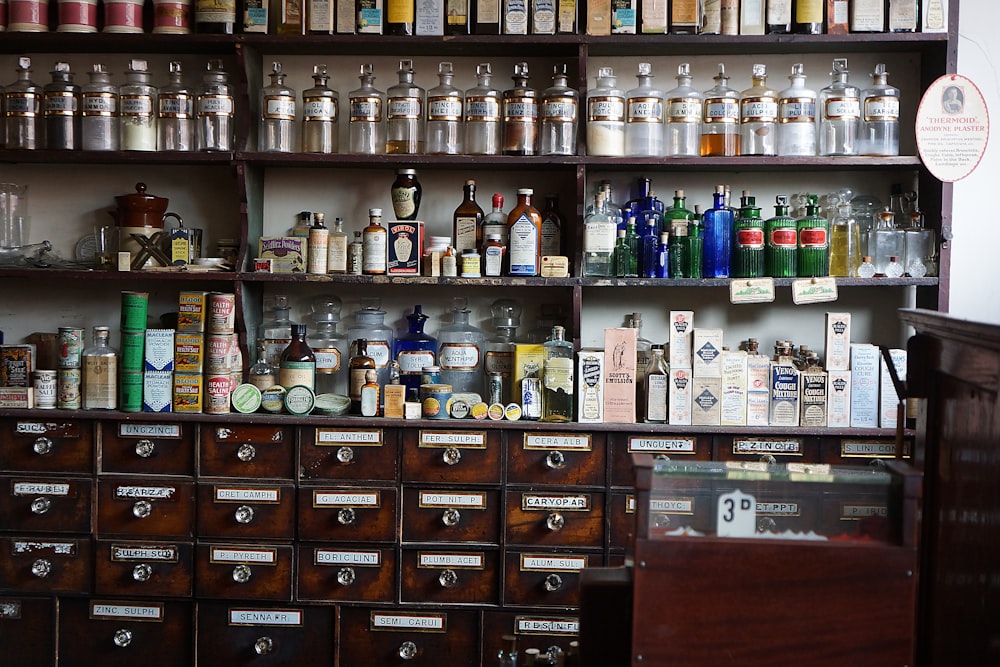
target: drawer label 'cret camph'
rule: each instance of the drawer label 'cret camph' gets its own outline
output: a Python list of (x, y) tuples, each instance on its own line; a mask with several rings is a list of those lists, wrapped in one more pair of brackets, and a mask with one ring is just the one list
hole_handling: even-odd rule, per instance
[(486, 432), (462, 431), (429, 431), (421, 430), (419, 434), (419, 448), (430, 448), (451, 447), (473, 449), (486, 449)]
[(473, 569), (483, 569), (484, 565), (484, 555), (481, 553), (435, 553), (419, 552), (417, 556), (418, 564), (418, 568), (450, 568)]
[(667, 452), (675, 454), (694, 454), (696, 451), (696, 438), (655, 438), (636, 436), (630, 436), (628, 442), (628, 452), (656, 453)]
[(579, 620), (570, 618), (555, 618), (524, 616), (518, 616), (515, 620), (515, 633), (519, 635), (560, 635), (577, 636), (579, 632)]
[(424, 491), (419, 493), (419, 507), (424, 508), (453, 508), (457, 507), (469, 509), (486, 509), (486, 493), (461, 493), (437, 491)]
[(238, 609), (230, 608), (229, 613), (229, 626), (266, 626), (299, 627), (303, 625), (303, 611), (292, 609)]
[(121, 602), (91, 602), (90, 607), (90, 619), (109, 620), (126, 619), (136, 621), (162, 622), (164, 618), (163, 604), (141, 604)]
[(129, 423), (119, 423), (119, 437), (126, 438), (147, 438), (152, 437), (172, 439), (178, 439), (182, 437), (181, 424), (147, 424)]
[(248, 502), (262, 504), (276, 504), (280, 503), (280, 489), (275, 488), (271, 489), (267, 488), (248, 488), (214, 487), (215, 503)]
[(316, 549), (314, 553), (314, 563), (317, 565), (345, 565), (375, 567), (380, 566), (382, 562), (382, 555), (380, 551), (340, 551), (325, 549)]
[(649, 506), (650, 512), (661, 514), (675, 514), (690, 515), (694, 514), (694, 508), (695, 502), (694, 498), (651, 498)]
[(523, 448), (527, 450), (562, 450), (591, 451), (592, 447), (591, 434), (528, 433), (524, 433)]
[[(841, 456), (845, 458), (895, 458), (897, 455), (896, 443), (889, 441), (867, 441), (843, 440), (841, 443)], [(908, 448), (904, 448), (904, 458), (909, 456)]]
[(39, 551), (50, 551), (54, 554), (59, 555), (75, 556), (77, 552), (77, 544), (74, 542), (45, 542), (23, 541), (14, 541), (12, 544), (12, 550), (13, 554), (31, 553)]
[(313, 491), (313, 508), (326, 507), (381, 507), (380, 491), (357, 491), (347, 492)]
[(575, 557), (567, 556), (558, 556), (531, 554), (522, 554), (520, 558), (520, 571), (578, 571), (587, 567), (589, 556), (584, 556)]
[(442, 614), (396, 614), (377, 612), (371, 612), (370, 623), (370, 629), (374, 631), (388, 631), (401, 630), (421, 632), (445, 632), (447, 628), (446, 616)]
[(52, 423), (30, 422), (17, 422), (15, 426), (15, 434), (22, 435), (34, 435), (57, 434), (62, 437), (69, 437), (76, 438), (80, 436), (79, 429), (79, 425), (75, 423)]
[(174, 546), (136, 546), (112, 544), (110, 548), (111, 560), (120, 562), (143, 561), (170, 562), (178, 562), (179, 558), (178, 548)]
[(767, 454), (802, 455), (802, 441), (799, 439), (735, 439), (733, 443), (733, 454)]
[(21, 602), (17, 600), (0, 599), (0, 619), (7, 620), (19, 620), (21, 617)]
[(590, 511), (590, 495), (546, 495), (524, 494), (522, 497), (521, 510), (552, 510), (575, 511)]
[(268, 565), (275, 565), (277, 560), (277, 549), (242, 549), (238, 550), (226, 548), (212, 548), (210, 551), (210, 563), (250, 563)]
[(168, 500), (172, 499), (176, 491), (175, 487), (126, 486), (119, 486), (115, 488), (115, 497), (121, 499), (147, 499)]
[(12, 482), (12, 495), (16, 496), (31, 495), (58, 496), (68, 496), (72, 485), (65, 483), (31, 482)]
[(317, 428), (315, 442), (316, 446), (335, 446), (344, 445), (367, 446), (381, 446), (383, 442), (383, 430), (331, 429)]

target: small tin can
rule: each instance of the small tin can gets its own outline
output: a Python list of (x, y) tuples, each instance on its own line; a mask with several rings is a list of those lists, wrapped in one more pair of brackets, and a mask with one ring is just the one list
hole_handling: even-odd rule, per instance
[(34, 391), (34, 407), (42, 409), (54, 409), (57, 404), (57, 371), (53, 370), (36, 370), (33, 375), (33, 380), (32, 384)]
[(208, 296), (207, 332), (213, 334), (232, 334), (235, 329), (235, 294), (229, 293), (210, 292)]
[(125, 373), (140, 372), (144, 369), (144, 358), (145, 332), (122, 331), (121, 336), (121, 371)]
[(174, 373), (173, 386), (173, 412), (188, 412), (201, 413), (203, 409), (203, 376), (199, 374)]
[(231, 381), (229, 374), (206, 374), (204, 383), (205, 387), (204, 412), (208, 414), (226, 414), (230, 412)]
[(495, 371), (488, 374), (487, 383), (487, 404), (499, 403), (503, 403), (504, 386), (503, 373)]
[(118, 409), (125, 412), (138, 412), (142, 411), (143, 403), (143, 372), (123, 372), (119, 374), (118, 393)]
[(428, 384), (440, 384), (440, 367), (435, 365), (422, 367), (421, 385)]
[(58, 332), (59, 358), (59, 368), (64, 369), (79, 369), (82, 365), (82, 354), (84, 346), (84, 329), (72, 327), (59, 327)]
[(147, 329), (148, 306), (148, 293), (124, 291), (121, 294), (121, 332), (143, 332)]
[(231, 364), (232, 356), (233, 334), (207, 334), (205, 338), (204, 353), (204, 369), (206, 373), (215, 374), (231, 373), (232, 368)]
[(420, 395), (422, 407), (422, 416), (427, 419), (445, 419), (449, 418), (452, 393), (452, 386), (447, 384), (426, 384), (420, 386)]
[(178, 332), (205, 332), (206, 314), (208, 307), (208, 293), (199, 291), (181, 291), (178, 297), (178, 323), (176, 328)]
[(78, 368), (67, 368), (65, 369), (59, 369), (57, 375), (57, 407), (60, 409), (67, 409), (72, 410), (81, 409), (82, 400), (81, 391), (81, 387), (82, 371)]

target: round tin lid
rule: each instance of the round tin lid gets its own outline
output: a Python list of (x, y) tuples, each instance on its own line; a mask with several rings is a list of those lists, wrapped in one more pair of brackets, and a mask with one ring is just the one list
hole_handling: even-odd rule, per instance
[(262, 395), (260, 389), (251, 384), (246, 383), (238, 386), (234, 389), (231, 395), (231, 402), (234, 409), (241, 413), (247, 414), (255, 412), (261, 407)]
[(302, 415), (309, 414), (313, 409), (315, 405), (315, 397), (314, 393), (310, 388), (303, 385), (296, 385), (287, 389), (284, 399), (284, 404), (286, 411), (293, 415)]

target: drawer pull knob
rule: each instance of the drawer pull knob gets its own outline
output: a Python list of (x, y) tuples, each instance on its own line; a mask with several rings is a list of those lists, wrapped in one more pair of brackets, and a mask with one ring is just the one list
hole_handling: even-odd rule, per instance
[(555, 592), (562, 588), (563, 584), (563, 579), (559, 574), (551, 573), (545, 577), (543, 584), (544, 588), (547, 592)]
[(758, 533), (777, 532), (777, 524), (773, 517), (762, 517), (758, 519), (756, 528)]
[(442, 457), (445, 465), (453, 466), (457, 464), (461, 461), (462, 457), (461, 451), (457, 448), (453, 447), (449, 447), (444, 450)]
[(155, 443), (151, 440), (147, 439), (140, 439), (135, 446), (135, 453), (142, 458), (149, 458), (154, 454), (156, 447)]
[(243, 563), (234, 567), (232, 575), (233, 580), (237, 583), (246, 583), (250, 580), (252, 573), (251, 568)]
[(657, 514), (653, 516), (652, 521), (653, 526), (657, 528), (666, 528), (670, 526), (671, 520), (669, 516), (662, 514)]
[(401, 659), (406, 660), (412, 660), (416, 658), (419, 652), (417, 645), (411, 641), (405, 641), (399, 646), (398, 653)]
[(564, 660), (563, 651), (559, 646), (550, 646), (540, 658), (547, 661), (548, 665), (554, 665), (563, 664)]
[(777, 464), (776, 458), (771, 454), (764, 454), (759, 457), (759, 462), (765, 463), (771, 465)]
[(354, 453), (353, 448), (345, 446), (341, 446), (337, 451), (337, 460), (341, 463), (349, 463), (353, 461), (354, 457)]
[(133, 637), (133, 632), (127, 629), (119, 629), (115, 631), (113, 639), (114, 645), (120, 648), (128, 647), (132, 643)]
[(453, 527), (459, 525), (461, 518), (461, 514), (458, 509), (448, 508), (442, 514), (442, 523), (448, 527)]
[(143, 519), (149, 517), (152, 512), (152, 503), (147, 500), (140, 500), (133, 504), (132, 514), (139, 519)]
[(42, 496), (34, 499), (31, 503), (30, 508), (32, 513), (38, 515), (42, 515), (48, 512), (51, 507), (51, 501), (49, 498)]
[(38, 455), (46, 455), (52, 452), (53, 442), (50, 438), (44, 437), (38, 437), (33, 444), (33, 451)]
[(272, 653), (273, 649), (273, 640), (269, 637), (264, 636), (257, 639), (254, 645), (254, 648), (257, 655), (267, 655)]
[(133, 579), (137, 582), (146, 582), (152, 577), (152, 567), (148, 564), (142, 563), (137, 565), (133, 568), (132, 575)]
[(343, 586), (350, 586), (356, 581), (356, 574), (353, 567), (342, 567), (337, 574), (337, 583)]
[(240, 505), (235, 512), (235, 518), (237, 523), (245, 525), (249, 524), (253, 521), (255, 514), (254, 509), (247, 505)]
[(356, 514), (353, 508), (345, 507), (338, 510), (337, 517), (338, 523), (342, 525), (350, 525), (355, 523), (356, 518)]
[(455, 570), (449, 568), (450, 569), (443, 569), (438, 578), (438, 580), (441, 586), (446, 589), (450, 589), (456, 587), (460, 581)]
[(253, 445), (249, 443), (242, 443), (237, 451), (237, 456), (240, 461), (246, 463), (252, 461), (255, 457), (256, 451)]
[(551, 531), (559, 531), (565, 526), (565, 520), (563, 515), (557, 512), (549, 512), (549, 513), (546, 519), (546, 527)]
[(547, 455), (545, 461), (547, 467), (554, 470), (559, 470), (565, 468), (566, 464), (565, 455), (560, 451), (550, 451)]
[(52, 572), (52, 563), (48, 559), (40, 558), (32, 562), (31, 573), (38, 578), (45, 578)]

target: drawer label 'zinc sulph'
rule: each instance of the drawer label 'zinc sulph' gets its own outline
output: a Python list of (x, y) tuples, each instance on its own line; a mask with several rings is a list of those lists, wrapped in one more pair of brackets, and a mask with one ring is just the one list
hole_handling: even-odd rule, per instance
[(380, 493), (377, 491), (365, 492), (341, 492), (313, 491), (313, 507), (380, 507)]
[(382, 556), (380, 551), (340, 551), (324, 549), (316, 549), (314, 555), (314, 563), (318, 565), (331, 565), (376, 566), (380, 566), (382, 562)]
[(650, 499), (649, 508), (651, 512), (662, 514), (679, 514), (690, 515), (694, 513), (694, 506), (695, 502), (693, 498), (664, 498), (662, 499)]
[(171, 499), (176, 491), (176, 487), (158, 487), (136, 486), (120, 486), (115, 488), (115, 497), (119, 498), (164, 499)]
[(521, 635), (568, 635), (575, 636), (579, 634), (579, 621), (571, 618), (554, 618), (523, 616), (518, 616), (515, 620), (515, 633)]
[(214, 491), (215, 495), (215, 502), (242, 502), (265, 503), (276, 504), (280, 502), (280, 489), (262, 488), (243, 488), (215, 487)]
[(61, 483), (33, 482), (12, 482), (12, 495), (16, 496), (29, 495), (68, 496), (71, 488), (71, 484)]
[(578, 511), (588, 511), (590, 508), (590, 495), (544, 495), (524, 494), (522, 497), (522, 510), (555, 510)]
[(484, 555), (481, 553), (432, 553), (420, 552), (418, 555), (418, 568), (449, 568), (482, 569), (484, 565)]
[(485, 449), (486, 445), (486, 433), (470, 431), (429, 431), (421, 430), (419, 434), (419, 447), (453, 447)]
[(554, 449), (563, 449), (585, 451), (590, 451), (592, 447), (590, 434), (577, 435), (575, 434), (550, 434), (524, 433), (524, 450), (541, 449), (549, 450)]
[(249, 563), (266, 564), (271, 565), (276, 564), (277, 556), (277, 549), (242, 549), (238, 550), (226, 548), (212, 548), (210, 552), (210, 562), (215, 563)]
[(303, 614), (302, 610), (286, 609), (229, 609), (229, 626), (269, 626), (298, 627), (303, 624)]
[(134, 546), (113, 544), (111, 547), (111, 561), (146, 561), (169, 562), (178, 562), (179, 558), (177, 546)]
[(326, 429), (316, 429), (316, 445), (320, 446), (325, 445), (339, 445), (343, 444), (362, 445), (371, 445), (378, 446), (382, 444), (382, 430), (348, 430)]
[(413, 614), (395, 614), (372, 612), (370, 619), (370, 628), (377, 631), (400, 630), (431, 632), (446, 632), (446, 616), (442, 614), (423, 614), (419, 615)]
[(126, 438), (143, 438), (152, 437), (176, 439), (181, 438), (181, 424), (153, 424), (119, 423), (119, 437)]
[(164, 615), (163, 604), (142, 604), (119, 602), (91, 602), (90, 607), (90, 619), (123, 619), (162, 622)]
[(458, 493), (435, 491), (425, 491), (420, 493), (419, 498), (419, 506), (423, 508), (454, 507), (459, 507), (473, 509), (485, 509), (486, 503), (486, 495), (482, 493)]
[(51, 423), (29, 422), (17, 422), (15, 428), (15, 433), (21, 435), (30, 435), (58, 433), (61, 437), (79, 437), (79, 428), (78, 424), (72, 423)]
[(781, 440), (755, 439), (735, 439), (733, 445), (733, 454), (786, 454), (802, 455), (802, 443), (801, 439)]
[(587, 567), (588, 561), (588, 556), (583, 556), (577, 557), (521, 554), (520, 571), (578, 571)]
[(628, 452), (650, 452), (654, 453), (663, 452), (669, 452), (677, 454), (689, 453), (692, 454), (696, 452), (696, 438), (654, 438), (635, 436), (630, 436), (628, 443)]

